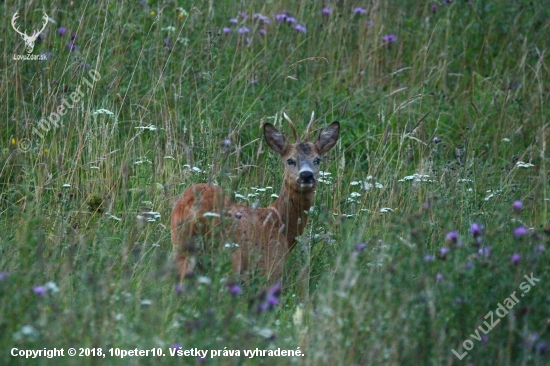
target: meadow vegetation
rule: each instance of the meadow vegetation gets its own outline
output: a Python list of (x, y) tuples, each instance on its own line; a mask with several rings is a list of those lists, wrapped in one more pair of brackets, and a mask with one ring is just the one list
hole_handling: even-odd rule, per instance
[[(284, 1), (195, 2), (191, 1), (13, 1), (2, 2), (0, 101), (0, 363), (8, 365), (169, 364), (264, 365), (546, 365), (550, 363), (549, 171), (547, 146), (550, 117), (550, 78), (548, 64), (550, 9), (539, 1)], [(338, 119), (342, 127), (338, 145), (326, 155), (308, 227), (287, 262), (282, 288), (267, 288), (260, 277), (249, 283), (235, 282), (231, 267), (231, 248), (223, 248), (206, 257), (204, 271), (180, 285), (175, 271), (169, 227), (171, 207), (178, 196), (190, 184), (211, 181), (235, 193), (237, 203), (268, 206), (281, 186), (283, 165), (263, 140), (261, 125), (269, 121), (292, 136), (281, 112), (285, 111), (302, 132), (314, 110), (318, 129)], [(47, 58), (42, 61), (13, 60), (13, 55), (25, 53), (25, 44), (9, 23), (17, 10), (21, 29), (38, 29), (44, 10), (52, 20), (37, 41), (33, 53)], [(106, 359), (96, 356), (27, 359), (9, 355), (11, 350), (67, 348), (101, 349)], [(161, 349), (165, 356), (119, 358), (108, 352), (113, 349)], [(298, 356), (244, 356), (244, 350), (299, 350)], [(209, 350), (208, 355), (170, 356), (170, 350)]]

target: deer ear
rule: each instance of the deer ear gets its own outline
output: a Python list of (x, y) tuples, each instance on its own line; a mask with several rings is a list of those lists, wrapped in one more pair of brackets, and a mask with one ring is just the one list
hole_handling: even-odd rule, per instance
[(272, 124), (266, 123), (264, 126), (264, 134), (266, 141), (270, 148), (282, 156), (286, 153), (290, 145), (285, 138), (283, 133), (276, 129)]
[(315, 146), (316, 146), (320, 154), (324, 154), (334, 147), (339, 137), (340, 126), (339, 122), (336, 121), (332, 123), (321, 132), (318, 138), (315, 142)]

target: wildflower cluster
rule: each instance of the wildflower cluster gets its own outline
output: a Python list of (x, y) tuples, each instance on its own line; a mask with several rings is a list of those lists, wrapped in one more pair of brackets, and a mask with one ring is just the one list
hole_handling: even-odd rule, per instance
[[(76, 33), (72, 33), (69, 41), (67, 44), (67, 49), (71, 52), (76, 51), (77, 49), (76, 41), (77, 37), (77, 35)], [(57, 31), (60, 36), (65, 36), (66, 32), (67, 34), (67, 29), (64, 27), (59, 27)]]
[[(432, 262), (437, 259), (442, 260), (447, 260), (453, 248), (460, 248), (464, 245), (461, 239), (458, 231), (453, 230), (448, 232), (445, 236), (445, 245), (438, 250), (437, 256), (429, 254), (424, 256), (424, 262)], [(491, 248), (484, 240), (484, 236), (485, 226), (479, 223), (475, 222), (470, 225), (469, 232), (473, 241), (472, 245), (477, 248), (477, 258), (486, 260), (491, 256)], [(530, 234), (530, 230), (522, 225), (512, 229), (512, 236), (519, 242)], [(524, 259), (520, 253), (515, 252), (509, 257), (511, 265), (516, 265)], [(522, 201), (515, 201), (512, 205), (513, 212), (518, 216), (523, 207)], [(538, 255), (545, 251), (545, 245), (539, 244), (534, 251), (535, 255)], [(469, 270), (472, 266), (472, 262), (467, 262), (463, 267)], [(440, 273), (435, 280), (440, 281), (444, 278)]]
[[(257, 33), (262, 36), (266, 35), (268, 31), (268, 26), (272, 24), (272, 20), (280, 27), (289, 27), (295, 31), (303, 34), (307, 33), (307, 27), (293, 16), (288, 9), (276, 14), (271, 18), (268, 16), (258, 13), (250, 16), (245, 12), (241, 12), (235, 17), (229, 19), (229, 25), (225, 26), (221, 29), (222, 33), (228, 34), (236, 31), (240, 35), (246, 36), (247, 44), (253, 40), (250, 36), (252, 34), (252, 30), (257, 29)], [(382, 41), (387, 44), (396, 42), (398, 37), (394, 34), (388, 34), (383, 36)], [(361, 16), (368, 13), (367, 9), (360, 7), (352, 8), (352, 15)], [(329, 7), (323, 7), (320, 14), (327, 19), (331, 17), (333, 10)], [(373, 21), (367, 20), (365, 24), (370, 27), (374, 25)]]
[[(267, 28), (272, 22), (269, 16), (258, 13), (254, 14), (250, 17), (246, 12), (241, 12), (238, 16), (229, 19), (229, 26), (222, 27), (222, 33), (227, 34), (233, 32), (236, 28), (236, 32), (240, 35), (246, 36), (247, 43), (252, 42), (251, 34), (253, 29), (257, 29), (257, 33), (261, 36), (265, 36), (267, 33)], [(307, 31), (305, 26), (297, 22), (296, 18), (292, 17), (288, 11), (283, 12), (274, 16), (275, 21), (279, 24), (284, 24), (292, 26), (293, 29), (301, 33), (306, 33)]]
[(279, 299), (281, 292), (282, 288), (280, 282), (268, 288), (267, 291), (263, 291), (260, 297), (260, 302), (257, 309), (259, 313), (265, 311), (272, 309), (280, 303)]

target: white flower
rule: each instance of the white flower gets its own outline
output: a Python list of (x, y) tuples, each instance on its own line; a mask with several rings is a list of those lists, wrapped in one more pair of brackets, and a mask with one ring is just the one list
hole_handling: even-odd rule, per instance
[(535, 166), (534, 165), (530, 163), (526, 163), (521, 161), (519, 161), (515, 164), (519, 167), (527, 168), (531, 167)]
[(135, 127), (135, 129), (148, 130), (153, 131), (157, 130), (157, 127), (151, 124), (152, 125), (145, 126), (141, 126)]
[(141, 300), (140, 304), (143, 306), (150, 306), (152, 303), (152, 301), (148, 299), (145, 299)]
[(201, 284), (205, 284), (207, 285), (211, 284), (212, 280), (209, 277), (205, 276), (201, 276), (197, 277), (197, 282)]
[(408, 176), (407, 176), (397, 181), (399, 182), (403, 182), (413, 180), (411, 181), (418, 182), (433, 182), (433, 180), (431, 180), (429, 175), (423, 175), (415, 173), (415, 174)]
[(488, 193), (490, 194), (483, 199), (486, 201), (487, 201), (493, 197), (501, 193), (501, 191), (500, 190), (496, 190), (492, 191), (491, 190), (487, 190), (487, 194)]
[(140, 160), (134, 162), (134, 165), (140, 165), (146, 163), (152, 164), (150, 163), (152, 163), (149, 159), (142, 157), (141, 156)]
[(99, 109), (95, 111), (91, 114), (95, 115), (100, 114), (114, 115), (114, 113), (106, 109)]
[(48, 291), (52, 293), (56, 293), (59, 292), (59, 288), (58, 287), (54, 282), (50, 281), (46, 283), (45, 286), (48, 290)]

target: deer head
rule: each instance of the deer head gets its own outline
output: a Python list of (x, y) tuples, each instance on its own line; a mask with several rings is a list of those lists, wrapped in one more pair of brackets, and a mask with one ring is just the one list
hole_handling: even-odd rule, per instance
[(35, 42), (38, 37), (46, 27), (49, 17), (44, 11), (43, 21), (44, 21), (42, 28), (33, 32), (31, 36), (29, 36), (24, 32), (19, 31), (16, 26), (16, 21), (18, 17), (18, 11), (13, 16), (11, 22), (13, 29), (19, 34), (20, 34), (25, 43), (26, 47), (26, 52), (30, 54), (33, 51)]
[(303, 193), (314, 192), (318, 178), (321, 159), (323, 155), (335, 146), (339, 136), (340, 126), (339, 122), (334, 122), (327, 127), (322, 131), (314, 142), (309, 142), (309, 136), (314, 120), (314, 114), (312, 113), (311, 119), (306, 130), (306, 135), (304, 140), (300, 142), (295, 126), (285, 113), (284, 116), (290, 124), (294, 135), (295, 143), (288, 142), (283, 134), (272, 125), (267, 122), (264, 126), (264, 133), (266, 141), (270, 148), (280, 155), (285, 165), (284, 178), (284, 185), (293, 191)]

